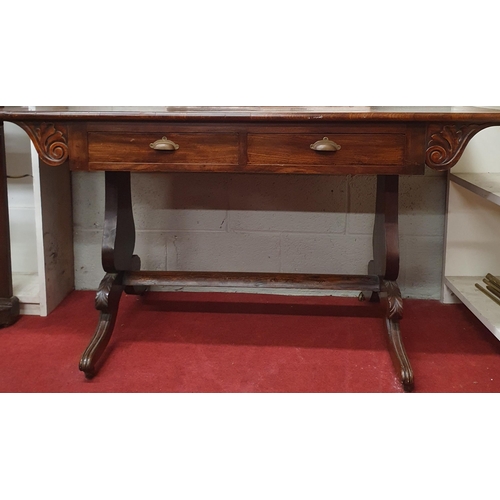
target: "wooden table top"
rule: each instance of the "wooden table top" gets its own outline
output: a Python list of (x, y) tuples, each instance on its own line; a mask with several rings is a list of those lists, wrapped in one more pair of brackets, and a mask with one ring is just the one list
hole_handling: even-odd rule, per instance
[(382, 106), (362, 107), (357, 106), (347, 107), (326, 106), (322, 107), (283, 106), (279, 107), (225, 106), (214, 107), (148, 106), (142, 107), (138, 106), (64, 107), (50, 107), (45, 106), (35, 107), (0, 107), (0, 120), (10, 121), (37, 120), (67, 121), (213, 121), (373, 121), (406, 122), (410, 121), (423, 122), (479, 122), (500, 123), (500, 108), (452, 106), (444, 107), (424, 107), (418, 106), (386, 107)]

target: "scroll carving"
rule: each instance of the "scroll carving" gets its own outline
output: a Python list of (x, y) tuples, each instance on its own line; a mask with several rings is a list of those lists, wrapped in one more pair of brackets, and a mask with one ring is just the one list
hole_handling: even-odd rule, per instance
[(489, 124), (467, 124), (465, 125), (441, 125), (429, 127), (426, 152), (426, 164), (435, 170), (442, 171), (448, 170), (457, 163), (470, 139), (479, 131), (491, 125)]
[(112, 288), (115, 283), (117, 278), (117, 274), (109, 273), (102, 279), (98, 288), (95, 299), (95, 309), (102, 311), (107, 311), (109, 304), (109, 296)]
[(37, 124), (22, 122), (18, 124), (25, 130), (32, 141), (41, 159), (47, 164), (51, 166), (58, 166), (64, 163), (68, 159), (69, 151), (67, 140), (67, 129), (65, 125), (57, 123), (44, 123)]
[(383, 280), (382, 285), (382, 291), (386, 292), (387, 296), (387, 318), (393, 320), (398, 320), (402, 319), (403, 315), (403, 302), (400, 290), (398, 285), (396, 281), (391, 281)]

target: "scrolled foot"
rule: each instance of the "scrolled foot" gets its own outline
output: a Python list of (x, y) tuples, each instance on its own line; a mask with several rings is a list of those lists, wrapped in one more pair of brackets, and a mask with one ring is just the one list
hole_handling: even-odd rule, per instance
[(414, 388), (414, 382), (413, 371), (404, 347), (401, 337), (399, 322), (403, 316), (403, 303), (400, 290), (397, 282), (391, 281), (383, 280), (381, 286), (381, 293), (382, 299), (386, 307), (386, 322), (389, 345), (389, 349), (392, 361), (405, 392), (411, 392)]
[(125, 286), (124, 288), (124, 292), (128, 295), (134, 295), (141, 296), (145, 294), (148, 291), (149, 287), (147, 286)]
[(110, 340), (116, 320), (119, 302), (122, 293), (124, 288), (122, 284), (123, 273), (107, 274), (102, 280), (97, 292), (95, 301), (96, 305), (96, 309), (100, 310), (100, 315), (98, 324), (96, 330), (92, 339), (82, 356), (79, 366), (80, 371), (84, 372), (86, 377), (90, 379), (97, 373), (96, 365), (103, 353)]
[(116, 318), (116, 314), (107, 314), (101, 312), (98, 325), (94, 335), (90, 343), (84, 352), (80, 361), (79, 369), (85, 373), (86, 378), (91, 379), (97, 374), (96, 363), (102, 355), (111, 337)]
[(368, 301), (373, 303), (377, 303), (381, 301), (380, 300), (378, 292), (361, 292), (358, 296), (358, 300), (362, 302), (363, 301)]
[(414, 388), (414, 377), (412, 368), (401, 339), (400, 329), (398, 321), (387, 319), (387, 326), (389, 345), (389, 349), (392, 361), (405, 392), (411, 392)]

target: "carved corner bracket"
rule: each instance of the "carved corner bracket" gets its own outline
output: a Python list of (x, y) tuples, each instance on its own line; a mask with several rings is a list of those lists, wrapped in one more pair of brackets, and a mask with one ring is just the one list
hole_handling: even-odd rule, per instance
[(41, 159), (47, 164), (51, 166), (58, 166), (62, 164), (68, 159), (69, 153), (67, 138), (67, 129), (66, 125), (58, 123), (38, 123), (18, 122), (18, 125), (24, 129), (32, 141)]
[(430, 124), (427, 131), (426, 148), (426, 163), (430, 168), (440, 171), (445, 171), (450, 169), (457, 163), (470, 140), (478, 132), (492, 125), (493, 124)]

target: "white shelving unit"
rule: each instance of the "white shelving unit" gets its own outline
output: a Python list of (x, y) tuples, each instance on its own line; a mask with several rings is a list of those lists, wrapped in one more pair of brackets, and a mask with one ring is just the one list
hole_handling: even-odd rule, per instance
[(21, 128), (9, 123), (4, 123), (7, 167), (7, 174), (12, 178), (8, 179), (9, 217), (11, 236), (11, 246), (13, 281), (13, 293), (20, 299), (21, 314), (43, 314), (40, 293), (40, 278), (38, 270), (38, 249), (37, 226), (35, 212), (35, 188), (33, 174), (33, 160), (31, 156), (30, 140)]
[(74, 287), (73, 251), (72, 242), (72, 213), (69, 169), (62, 167), (50, 167), (40, 162), (36, 151), (25, 132), (16, 125), (9, 123), (4, 123), (7, 169), (7, 174), (12, 177), (8, 181), (9, 215), (13, 279), (13, 292), (20, 302), (20, 312), (24, 315), (38, 315), (47, 316)]
[(475, 287), (476, 283), (484, 285), (481, 280), (489, 273), (500, 278), (500, 129), (495, 127), (481, 132), (473, 138), (462, 158), (449, 175), (448, 188), (442, 301), (448, 303), (460, 301), (500, 340), (500, 306)]

